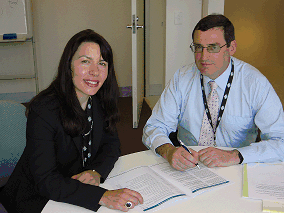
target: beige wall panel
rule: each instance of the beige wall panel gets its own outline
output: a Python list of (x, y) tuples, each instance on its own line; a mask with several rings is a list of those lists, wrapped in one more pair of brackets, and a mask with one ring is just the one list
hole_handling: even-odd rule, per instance
[[(113, 48), (115, 64), (119, 86), (127, 86), (131, 85), (131, 53), (130, 30), (126, 29), (126, 25), (130, 23), (130, 18), (125, 18), (128, 10), (130, 15), (130, 0), (121, 1), (103, 0), (86, 0), (82, 1), (74, 0), (32, 0), (32, 6), (34, 25), (34, 33), (36, 44), (38, 67), (39, 74), (40, 90), (44, 89), (50, 84), (53, 79), (57, 69), (60, 57), (67, 42), (74, 34), (82, 30), (89, 28), (93, 29), (105, 37)], [(119, 27), (117, 23), (122, 23)], [(129, 45), (127, 42), (129, 39)]]
[(237, 44), (237, 51), (234, 56), (254, 66), (258, 69), (266, 76), (273, 86), (280, 98), (283, 105), (284, 101), (284, 88), (283, 84), (284, 76), (284, 64), (283, 66), (284, 58), (283, 53), (284, 45), (283, 41), (284, 25), (284, 15), (283, 11), (284, 7), (284, 0), (260, 0), (256, 1), (240, 0), (236, 1), (230, 0), (225, 0), (225, 10), (224, 14), (232, 21), (235, 27), (235, 31)]

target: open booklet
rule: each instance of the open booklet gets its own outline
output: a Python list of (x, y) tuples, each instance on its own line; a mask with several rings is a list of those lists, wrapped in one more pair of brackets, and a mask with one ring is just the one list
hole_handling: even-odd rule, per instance
[(139, 192), (142, 196), (144, 200), (143, 204), (139, 205), (143, 211), (147, 211), (159, 206), (167, 201), (185, 196), (191, 198), (200, 193), (212, 187), (227, 183), (230, 182), (229, 181), (218, 175), (210, 169), (201, 164), (199, 169), (196, 167), (182, 172), (174, 169), (166, 162), (145, 166), (139, 166), (114, 176), (108, 177), (105, 183), (108, 184), (114, 188), (128, 188)]

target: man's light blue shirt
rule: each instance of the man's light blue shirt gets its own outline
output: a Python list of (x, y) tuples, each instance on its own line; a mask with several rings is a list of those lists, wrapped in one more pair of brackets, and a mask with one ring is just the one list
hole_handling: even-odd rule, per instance
[[(252, 162), (267, 162), (284, 161), (284, 117), (283, 108), (280, 100), (269, 81), (257, 69), (250, 65), (233, 57), (231, 57), (234, 62), (234, 76), (224, 113), (216, 132), (216, 141), (217, 147), (233, 147), (238, 148), (244, 158), (243, 163)], [(176, 72), (166, 87), (154, 108), (151, 116), (144, 127), (143, 142), (148, 148), (154, 151), (158, 147), (166, 143), (170, 143), (169, 134), (178, 130), (178, 138), (183, 141), (186, 145), (198, 145), (200, 130), (204, 112), (200, 79), (200, 73), (195, 64), (191, 64), (182, 68)], [(218, 86), (217, 91), (220, 105), (223, 97), (229, 75), (232, 66), (231, 62), (224, 73), (214, 80)], [(205, 76), (204, 77), (205, 94), (209, 94), (210, 87), (208, 83), (211, 79)], [(261, 142), (255, 143), (258, 132), (258, 127), (261, 131)]]

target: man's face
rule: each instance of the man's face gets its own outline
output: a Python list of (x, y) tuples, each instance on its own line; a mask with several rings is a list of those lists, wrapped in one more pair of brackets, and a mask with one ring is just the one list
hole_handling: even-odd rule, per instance
[(235, 51), (234, 45), (227, 48), (226, 42), (224, 38), (224, 32), (222, 28), (216, 27), (217, 28), (212, 28), (206, 31), (202, 31), (198, 30), (194, 32), (194, 45), (203, 45), (201, 46), (206, 47), (209, 45), (219, 45), (220, 47), (224, 45), (221, 49), (219, 53), (209, 53), (206, 48), (203, 49), (203, 52), (199, 53), (195, 53), (195, 62), (199, 70), (203, 75), (207, 76), (212, 79), (215, 79), (223, 73), (227, 68), (230, 62), (230, 57)]

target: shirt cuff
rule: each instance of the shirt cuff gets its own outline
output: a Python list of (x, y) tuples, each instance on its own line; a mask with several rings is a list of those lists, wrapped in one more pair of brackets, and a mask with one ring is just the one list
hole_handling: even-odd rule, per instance
[(277, 158), (277, 155), (276, 155), (274, 150), (272, 149), (268, 149), (263, 146), (262, 147), (260, 143), (253, 143), (248, 146), (240, 148), (237, 148), (237, 149), (242, 155), (244, 159), (242, 163), (242, 164), (247, 163), (257, 163), (255, 162), (269, 163), (279, 161)]
[(243, 157), (243, 162), (240, 164), (242, 164), (246, 163), (251, 162), (251, 161), (253, 157), (253, 151), (254, 153), (253, 149), (249, 148), (249, 145), (248, 147), (238, 148), (236, 149), (239, 151)]
[(172, 144), (171, 140), (166, 136), (157, 136), (153, 141), (152, 143), (151, 150), (159, 156), (161, 156), (156, 152), (156, 148), (157, 148), (162, 145), (167, 144), (167, 143)]

